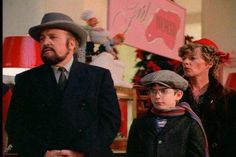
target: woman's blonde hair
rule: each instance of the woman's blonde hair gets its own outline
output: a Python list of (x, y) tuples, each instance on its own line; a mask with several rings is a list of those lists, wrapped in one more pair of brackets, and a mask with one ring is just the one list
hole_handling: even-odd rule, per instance
[(217, 56), (217, 51), (215, 47), (206, 45), (204, 45), (197, 43), (189, 43), (179, 48), (179, 54), (178, 54), (181, 58), (186, 54), (192, 54), (196, 48), (201, 48), (201, 54), (203, 59), (208, 63), (212, 63), (214, 65), (210, 68), (209, 73), (209, 77), (213, 76), (211, 77), (217, 78), (219, 65), (219, 59), (220, 59), (218, 55)]

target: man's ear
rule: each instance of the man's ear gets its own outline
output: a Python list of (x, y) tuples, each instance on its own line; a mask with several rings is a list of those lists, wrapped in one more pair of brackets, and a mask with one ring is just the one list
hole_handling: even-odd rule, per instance
[(70, 50), (74, 50), (76, 47), (76, 43), (75, 39), (69, 39), (68, 44)]

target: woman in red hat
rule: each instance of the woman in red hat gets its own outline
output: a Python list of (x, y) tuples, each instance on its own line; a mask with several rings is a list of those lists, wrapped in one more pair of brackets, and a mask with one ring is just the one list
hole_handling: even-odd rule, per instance
[(201, 39), (185, 45), (179, 49), (179, 55), (182, 59), (182, 68), (184, 77), (189, 81), (189, 86), (184, 95), (182, 101), (188, 102), (192, 108), (198, 115), (201, 119), (206, 132), (208, 138), (210, 155), (212, 157), (232, 157), (236, 155), (236, 92), (232, 90), (226, 89), (217, 79), (218, 67), (221, 62), (221, 57), (226, 55), (219, 51), (218, 46), (212, 41), (208, 39)]

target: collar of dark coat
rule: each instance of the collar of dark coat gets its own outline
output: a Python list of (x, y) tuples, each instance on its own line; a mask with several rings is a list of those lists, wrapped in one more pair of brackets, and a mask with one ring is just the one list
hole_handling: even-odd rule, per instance
[[(81, 93), (86, 93), (87, 86), (89, 85), (89, 80), (87, 79), (85, 79), (88, 71), (87, 65), (86, 65), (75, 60), (74, 60), (71, 67), (66, 87), (63, 96), (72, 95), (69, 93), (72, 93), (76, 91), (77, 92), (83, 89), (85, 91), (81, 91)], [(43, 82), (41, 82), (42, 86), (47, 87), (45, 90), (50, 90), (47, 92), (51, 91), (53, 93), (57, 93), (61, 96), (60, 91), (57, 85), (57, 83), (52, 69), (50, 65), (44, 64), (40, 66), (33, 69), (31, 70), (33, 71), (37, 71), (37, 73), (32, 73), (33, 75), (37, 75), (38, 79)]]
[[(173, 117), (158, 116), (155, 114), (151, 112), (148, 112), (147, 114), (147, 118), (145, 124), (147, 124), (147, 129), (148, 129), (152, 132), (157, 136), (159, 136), (163, 134), (172, 130), (173, 129), (175, 129), (175, 127), (172, 127), (176, 125), (176, 119), (182, 119), (180, 118), (185, 116), (183, 115), (181, 115)], [(157, 126), (156, 121), (157, 117), (165, 119), (167, 119), (167, 123), (164, 128), (161, 129), (161, 130), (157, 128)]]
[[(203, 97), (204, 97), (202, 102), (199, 104), (197, 104), (193, 97), (193, 95), (191, 90), (189, 87), (184, 93), (184, 95), (181, 101), (185, 101), (189, 103), (193, 110), (198, 113), (199, 111), (202, 115), (203, 114), (200, 108), (202, 108), (199, 106), (204, 105), (201, 107), (208, 108), (207, 110), (203, 110), (204, 112), (208, 112), (208, 115), (210, 111), (212, 112), (216, 112), (219, 117), (225, 115), (226, 117), (228, 110), (229, 112), (229, 105), (236, 103), (235, 101), (236, 101), (234, 97), (236, 97), (236, 92), (230, 89), (225, 88), (217, 79), (210, 79), (210, 81), (209, 86), (207, 90), (204, 94)], [(232, 104), (227, 104), (230, 102)]]
[[(204, 103), (206, 103), (207, 100), (210, 101), (216, 101), (220, 99), (225, 95), (225, 91), (223, 86), (215, 79), (211, 79), (209, 85), (209, 87), (208, 87), (206, 92), (202, 95), (204, 95)], [(187, 102), (191, 103), (191, 106), (194, 106), (194, 103), (196, 106), (196, 102), (194, 100), (193, 94), (191, 89), (189, 86), (188, 88), (184, 93), (184, 97), (181, 99), (184, 101), (188, 100)], [(209, 102), (207, 102), (207, 103), (211, 103)], [(190, 102), (195, 102), (193, 103)]]

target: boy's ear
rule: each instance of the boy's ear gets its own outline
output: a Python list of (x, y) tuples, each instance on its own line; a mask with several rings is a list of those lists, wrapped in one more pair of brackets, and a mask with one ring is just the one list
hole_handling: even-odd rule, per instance
[(176, 95), (176, 99), (179, 100), (181, 99), (183, 95), (183, 91), (181, 90), (177, 90), (176, 94), (174, 95)]

